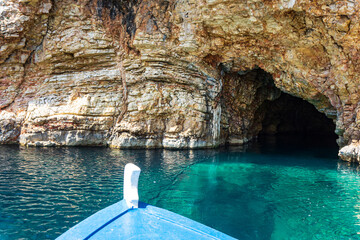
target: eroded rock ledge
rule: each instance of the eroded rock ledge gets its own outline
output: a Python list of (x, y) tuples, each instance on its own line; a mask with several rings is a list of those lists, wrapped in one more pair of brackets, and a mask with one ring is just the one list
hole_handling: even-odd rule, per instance
[(220, 0), (142, 0), (0, 0), (0, 143), (18, 143), (29, 146), (88, 145), (107, 145), (120, 148), (147, 147), (185, 148), (214, 147), (225, 143), (242, 144), (257, 136), (262, 129), (261, 121), (266, 117), (261, 111), (264, 102), (280, 98), (281, 91), (303, 99), (314, 105), (317, 110), (333, 120), (336, 125), (341, 158), (350, 161), (359, 161), (358, 142), (360, 138), (359, 80), (360, 52), (359, 2), (355, 1), (261, 0), (236, 1)]

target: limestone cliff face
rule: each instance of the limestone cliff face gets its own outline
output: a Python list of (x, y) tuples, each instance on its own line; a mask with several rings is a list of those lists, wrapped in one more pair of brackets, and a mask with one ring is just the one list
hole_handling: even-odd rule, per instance
[(219, 0), (150, 0), (0, 0), (0, 143), (18, 143), (31, 146), (84, 145), (107, 145), (120, 148), (131, 147), (148, 147), (185, 148), (214, 147), (224, 143), (241, 144), (253, 138), (261, 131), (264, 114), (260, 111), (263, 103), (279, 98), (280, 90), (308, 101), (329, 118), (335, 120), (339, 146), (347, 146), (340, 151), (341, 158), (351, 161), (359, 160), (360, 120), (360, 68), (360, 26), (359, 13), (360, 5), (358, 1), (260, 0), (237, 1)]

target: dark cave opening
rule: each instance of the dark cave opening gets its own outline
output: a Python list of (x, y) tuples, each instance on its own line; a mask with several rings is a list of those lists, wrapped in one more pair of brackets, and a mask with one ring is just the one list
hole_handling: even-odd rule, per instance
[(285, 136), (300, 139), (306, 139), (309, 141), (322, 139), (330, 143), (335, 144), (337, 137), (335, 133), (335, 125), (332, 119), (327, 117), (316, 109), (312, 104), (300, 98), (295, 97), (283, 92), (282, 92), (279, 98), (272, 101), (265, 101), (258, 110), (262, 112), (263, 116), (262, 123), (262, 129), (259, 133), (259, 137), (270, 136), (284, 137)]
[[(295, 141), (312, 142), (316, 139), (320, 142), (323, 140), (333, 146), (337, 146), (336, 141), (338, 137), (335, 133), (336, 127), (334, 121), (335, 115), (326, 115), (318, 110), (313, 104), (301, 98), (289, 94), (276, 87), (272, 75), (260, 68), (245, 71), (233, 72), (223, 66), (225, 72), (222, 93), (221, 97), (225, 115), (229, 116), (223, 127), (224, 136), (226, 136), (226, 144), (233, 145), (242, 144), (253, 139), (276, 138), (288, 138)], [(319, 106), (332, 108), (327, 102), (327, 98), (321, 95), (317, 95), (312, 101)], [(333, 114), (328, 108), (323, 109), (328, 113)]]

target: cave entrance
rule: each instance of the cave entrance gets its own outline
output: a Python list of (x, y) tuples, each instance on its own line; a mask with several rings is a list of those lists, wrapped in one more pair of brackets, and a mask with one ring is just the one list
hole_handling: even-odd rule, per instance
[(302, 140), (306, 139), (307, 142), (320, 141), (325, 144), (336, 145), (337, 136), (335, 133), (335, 125), (332, 119), (327, 117), (316, 109), (312, 104), (300, 98), (292, 96), (282, 91), (280, 97), (272, 101), (265, 101), (258, 110), (262, 112), (262, 129), (259, 133), (259, 137), (262, 138), (271, 136), (292, 138), (293, 139)]
[[(225, 72), (222, 93), (222, 103), (224, 107), (224, 116), (228, 116), (228, 118), (224, 118), (223, 131), (226, 141), (230, 145), (235, 145), (242, 144), (256, 137), (268, 136), (275, 137), (279, 136), (292, 137), (303, 141), (306, 137), (311, 139), (318, 138), (324, 138), (326, 141), (336, 145), (336, 138), (334, 120), (329, 118), (324, 114), (320, 112), (310, 103), (302, 99), (283, 92), (275, 86), (273, 76), (260, 68), (245, 71), (233, 72), (224, 66), (223, 71)], [(326, 99), (318, 96), (314, 101), (320, 101), (319, 105), (331, 108), (330, 104), (327, 104)], [(327, 109), (328, 114), (332, 114), (331, 109)]]

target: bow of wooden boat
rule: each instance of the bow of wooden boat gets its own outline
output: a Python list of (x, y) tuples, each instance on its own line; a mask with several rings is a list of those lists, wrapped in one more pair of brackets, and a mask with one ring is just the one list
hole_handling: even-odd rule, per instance
[(113, 239), (226, 239), (235, 239), (227, 235), (190, 219), (166, 210), (140, 202), (139, 201), (137, 184), (140, 172), (140, 168), (132, 164), (125, 165), (124, 182), (124, 199), (96, 213), (79, 223), (57, 238), (57, 240), (64, 240)]

